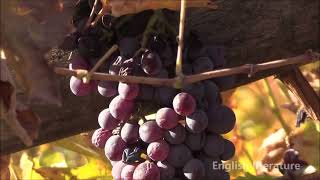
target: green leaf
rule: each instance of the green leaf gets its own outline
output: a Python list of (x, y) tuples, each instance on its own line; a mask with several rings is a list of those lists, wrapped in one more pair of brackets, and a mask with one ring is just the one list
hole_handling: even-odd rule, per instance
[(77, 143), (82, 141), (78, 141), (72, 137), (72, 139), (69, 138), (61, 140), (54, 142), (55, 145), (81, 154), (87, 156), (95, 158), (102, 158), (99, 153), (98, 153), (87, 147), (86, 146), (79, 143)]
[(80, 154), (73, 151), (72, 151), (65, 149), (64, 148), (63, 153), (65, 157), (66, 162), (69, 168), (74, 168), (83, 166), (88, 163), (88, 161), (86, 157)]
[(104, 162), (98, 159), (88, 158), (88, 163), (85, 165), (81, 167), (73, 169), (71, 171), (72, 174), (78, 178), (76, 179), (95, 179), (112, 180), (111, 170), (112, 168), (110, 164), (106, 166)]
[(235, 179), (238, 180), (272, 180), (276, 179), (276, 178), (268, 176), (255, 176), (249, 173), (246, 173), (244, 177), (239, 177)]
[(62, 152), (56, 151), (52, 149), (47, 149), (49, 150), (45, 150), (40, 156), (39, 161), (40, 166), (45, 167), (53, 167), (64, 168), (68, 167), (67, 163), (66, 162), (64, 154)]

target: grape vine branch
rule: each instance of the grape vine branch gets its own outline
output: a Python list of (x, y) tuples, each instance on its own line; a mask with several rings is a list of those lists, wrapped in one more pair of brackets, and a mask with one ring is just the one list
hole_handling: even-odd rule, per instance
[(177, 80), (175, 86), (177, 87), (181, 87), (182, 85), (183, 78), (184, 76), (182, 70), (182, 54), (184, 42), (184, 33), (185, 19), (185, 15), (186, 7), (185, 9), (186, 4), (186, 0), (181, 0), (180, 20), (179, 25), (179, 34), (177, 39), (178, 43), (177, 57), (176, 60), (176, 74)]
[[(183, 81), (183, 85), (197, 82), (209, 79), (220, 77), (233, 75), (240, 74), (247, 74), (252, 77), (256, 73), (258, 72), (290, 65), (301, 65), (309, 63), (320, 60), (320, 54), (317, 52), (308, 51), (307, 53), (297, 56), (289, 58), (272, 61), (256, 64), (247, 64), (240, 66), (229, 68), (215, 70), (193, 75), (184, 76)], [(96, 72), (92, 74), (91, 79), (97, 80), (114, 81), (129, 83), (135, 83), (153, 85), (167, 86), (174, 87), (176, 82), (176, 78), (165, 79), (157, 78), (131, 76), (109, 75), (111, 74), (101, 73)], [(54, 72), (60, 75), (69, 76), (77, 76), (82, 73), (87, 73), (87, 70), (71, 70), (67, 68), (59, 67), (55, 67)]]

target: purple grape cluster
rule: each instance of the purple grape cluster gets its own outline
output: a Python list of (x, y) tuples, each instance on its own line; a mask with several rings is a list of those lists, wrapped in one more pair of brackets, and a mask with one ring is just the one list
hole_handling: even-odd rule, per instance
[[(84, 96), (97, 92), (110, 101), (98, 115), (98, 123), (100, 127), (92, 134), (92, 143), (98, 148), (104, 148), (105, 154), (113, 166), (111, 175), (117, 180), (124, 179), (128, 180), (135, 179), (143, 180), (196, 179), (202, 180), (219, 179), (230, 179), (229, 175), (224, 169), (213, 169), (213, 163), (221, 163), (232, 158), (235, 153), (235, 145), (221, 135), (230, 132), (234, 127), (236, 120), (234, 112), (228, 107), (223, 105), (219, 89), (221, 83), (233, 83), (231, 78), (207, 80), (186, 85), (180, 90), (168, 87), (108, 81), (99, 81), (91, 80), (87, 85), (75, 77), (70, 78), (70, 91), (77, 96)], [(112, 55), (97, 71), (113, 75), (153, 77), (160, 78), (175, 78), (176, 43), (173, 38), (159, 34), (150, 34), (146, 47), (142, 47), (143, 40), (141, 35), (133, 36), (117, 36), (110, 41), (111, 45), (115, 43), (119, 46), (119, 50)], [(114, 33), (118, 35), (113, 26), (116, 21), (110, 15), (105, 15), (96, 26), (83, 29), (88, 15), (93, 4), (91, 0), (79, 0), (76, 6), (76, 10), (73, 20), (73, 24), (77, 30), (68, 37), (70, 42), (71, 35), (76, 41), (70, 44), (63, 44), (72, 50), (69, 68), (90, 70), (97, 61), (110, 46), (105, 42), (106, 32)], [(219, 46), (204, 47), (195, 37), (191, 36), (187, 41), (189, 45), (184, 49), (183, 74), (188, 75), (201, 73), (225, 66), (224, 49)], [(146, 115), (142, 109), (150, 109), (155, 115), (155, 119), (138, 119)]]
[[(101, 128), (95, 131), (92, 137), (92, 142), (96, 147), (105, 149), (105, 155), (113, 164), (112, 174), (115, 179), (156, 179), (171, 179), (175, 178), (194, 179), (210, 179), (214, 178), (229, 179), (229, 174), (223, 170), (215, 170), (210, 164), (231, 159), (235, 153), (235, 148), (232, 142), (223, 138), (220, 134), (225, 134), (232, 130), (235, 124), (235, 115), (231, 109), (221, 104), (221, 100), (218, 86), (211, 80), (201, 82), (185, 86), (179, 91), (171, 88), (118, 82), (120, 83), (105, 81), (95, 82), (95, 87), (102, 96), (112, 98), (108, 106), (99, 113), (98, 122)], [(148, 49), (138, 57), (127, 58), (120, 56), (111, 58), (112, 63), (106, 71), (111, 74), (125, 75), (148, 76), (164, 78), (170, 77), (170, 67), (165, 67), (163, 61), (157, 51)], [(143, 102), (156, 103), (160, 107), (155, 113), (155, 119), (145, 121), (139, 124), (135, 117), (136, 107)], [(71, 60), (70, 68), (87, 68), (84, 59), (78, 55)], [(87, 88), (88, 84), (84, 84), (75, 95), (87, 94), (94, 88)], [(210, 60), (209, 56), (201, 58), (200, 62)], [(202, 65), (195, 72), (201, 71)], [(190, 67), (195, 68), (197, 62)], [(205, 70), (212, 70), (203, 66)]]

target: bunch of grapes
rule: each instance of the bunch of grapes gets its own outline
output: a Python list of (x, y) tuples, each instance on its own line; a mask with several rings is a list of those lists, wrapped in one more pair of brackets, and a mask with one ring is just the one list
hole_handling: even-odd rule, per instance
[[(220, 164), (224, 161), (231, 159), (235, 153), (235, 147), (233, 143), (222, 136), (232, 130), (236, 120), (234, 112), (222, 103), (219, 87), (219, 83), (230, 83), (230, 78), (214, 79), (187, 85), (178, 90), (170, 87), (165, 87), (119, 82), (91, 80), (87, 85), (80, 79), (71, 76), (70, 83), (70, 90), (77, 96), (85, 96), (95, 91), (99, 92), (102, 96), (111, 100), (98, 116), (98, 123), (101, 127), (93, 133), (92, 142), (97, 148), (104, 148), (106, 156), (113, 165), (112, 174), (115, 180), (130, 179), (148, 180), (167, 179), (203, 179), (207, 180), (214, 179), (230, 179), (229, 175), (224, 169), (214, 169), (214, 164)], [(130, 75), (147, 77), (168, 78), (175, 77), (176, 44), (174, 40), (160, 34), (152, 34), (146, 46), (142, 48), (141, 37), (123, 37), (115, 41), (119, 47), (119, 51), (109, 58), (106, 64), (99, 68), (99, 72), (125, 76)], [(192, 36), (189, 41), (191, 45), (184, 49), (183, 73), (187, 75), (196, 74), (219, 68), (225, 66), (224, 49), (218, 46), (208, 47), (202, 45), (200, 41)], [(98, 23), (93, 33), (77, 33), (78, 40), (70, 57), (69, 69), (82, 69), (89, 70), (100, 55), (102, 46)], [(156, 114), (154, 119), (145, 120), (143, 109), (149, 109), (154, 106), (151, 113)], [(84, 41), (94, 38), (96, 42), (89, 43)], [(87, 1), (79, 1), (79, 3), (86, 4), (90, 7)]]

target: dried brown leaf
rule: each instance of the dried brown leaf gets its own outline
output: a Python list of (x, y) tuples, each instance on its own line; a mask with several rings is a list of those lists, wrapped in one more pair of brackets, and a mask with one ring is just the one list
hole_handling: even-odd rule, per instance
[(10, 156), (0, 156), (0, 179), (10, 179), (10, 173), (9, 166), (10, 160)]
[(4, 60), (0, 60), (0, 71), (2, 76), (0, 76), (0, 84), (1, 90), (3, 89), (7, 91), (0, 91), (0, 119), (4, 119), (4, 120), (8, 126), (12, 129), (15, 135), (16, 135), (28, 146), (32, 145), (32, 138), (28, 135), (27, 131), (23, 128), (17, 119), (16, 108), (16, 92), (13, 80), (6, 64)]
[[(64, 37), (71, 29), (71, 14), (74, 1), (70, 0), (57, 0), (51, 1), (47, 0), (41, 1), (31, 0), (26, 2), (13, 0), (11, 1), (1, 0), (1, 10), (2, 14), (1, 19), (1, 45), (4, 49), (10, 65), (14, 70), (17, 75), (17, 79), (20, 83), (27, 91), (31, 102), (55, 104), (61, 104), (58, 82), (52, 70), (48, 65), (44, 57), (45, 52), (54, 46), (58, 45), (62, 41)], [(28, 13), (21, 14), (17, 9), (22, 9), (29, 9)]]
[(16, 112), (17, 114), (17, 118), (20, 123), (24, 129), (28, 132), (29, 136), (33, 139), (37, 139), (38, 137), (39, 130), (40, 126), (40, 118), (34, 113), (30, 107), (19, 105), (17, 108)]
[(70, 173), (70, 169), (68, 168), (58, 168), (44, 167), (40, 167), (42, 168), (33, 169), (42, 176), (48, 179), (60, 180), (64, 180), (65, 178), (64, 179), (65, 174), (66, 174)]

